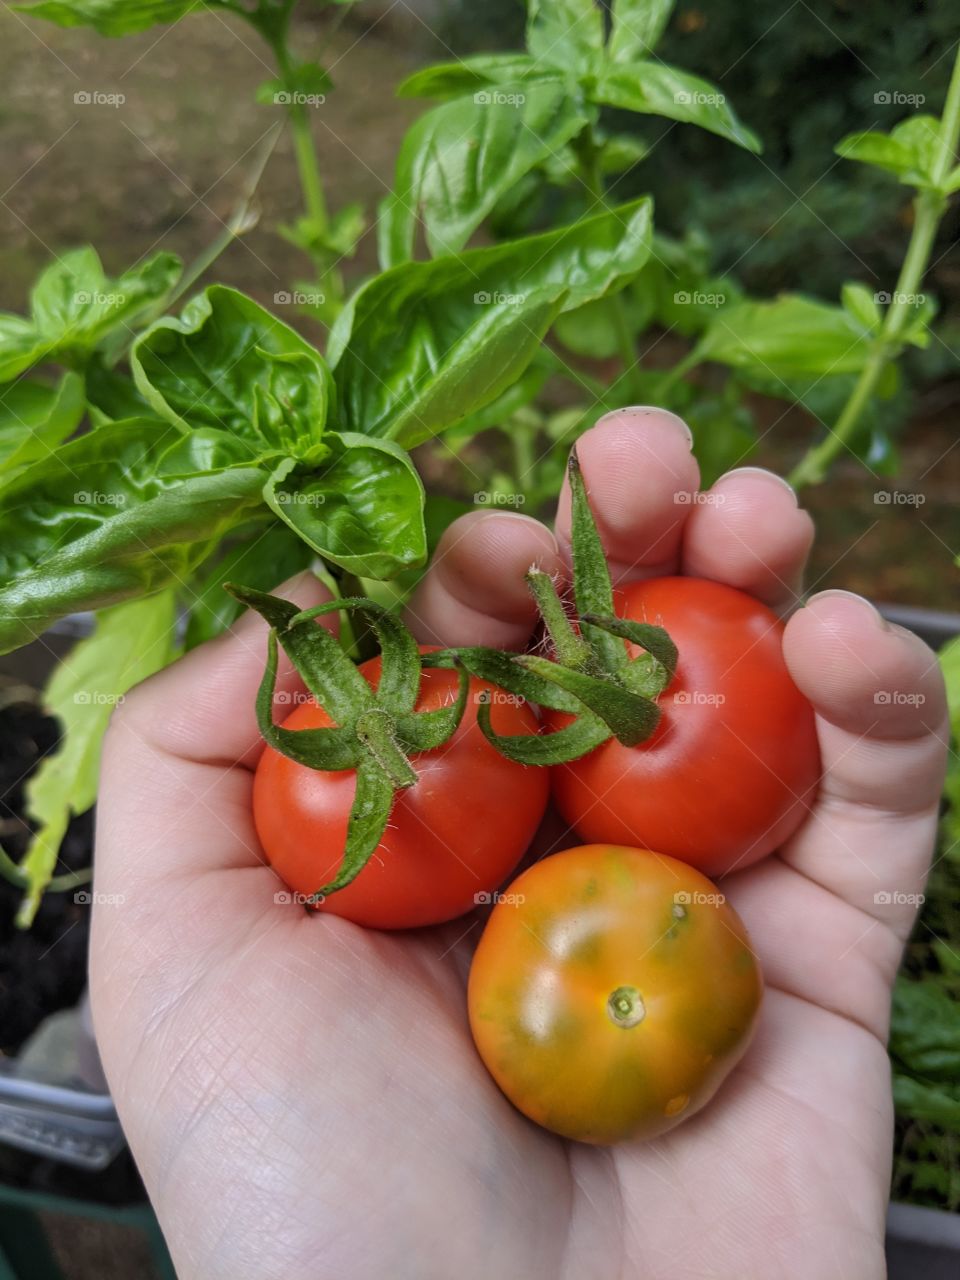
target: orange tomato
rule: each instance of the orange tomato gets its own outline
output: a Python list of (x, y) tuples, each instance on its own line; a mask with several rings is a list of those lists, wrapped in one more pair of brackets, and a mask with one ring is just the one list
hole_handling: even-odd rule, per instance
[(763, 994), (761, 973), (743, 924), (715, 885), (691, 866), (653, 852), (612, 845), (586, 845), (545, 858), (523, 873), (497, 901), (472, 962), (468, 993), (470, 1025), (481, 1058), (504, 1094), (530, 1119), (564, 1137), (594, 1144), (655, 1138), (703, 1108), (747, 1049)]

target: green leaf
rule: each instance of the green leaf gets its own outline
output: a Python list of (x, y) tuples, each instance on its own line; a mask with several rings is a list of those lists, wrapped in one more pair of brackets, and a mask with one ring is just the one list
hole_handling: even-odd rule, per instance
[(387, 267), (413, 258), (418, 216), (422, 219), (428, 248), (433, 255), (458, 251), (508, 190), (580, 131), (588, 121), (563, 84), (557, 81), (480, 89), (473, 95), (442, 104), (422, 116), (407, 133), (398, 156), (394, 190), (386, 202), (379, 225), (381, 260)]
[(391, 441), (346, 432), (327, 436), (334, 453), (319, 466), (308, 467), (290, 459), (280, 464), (269, 481), (264, 494), (269, 506), (319, 554), (356, 575), (383, 580), (424, 562), (426, 555), (422, 483), (406, 452)]
[(165, 470), (164, 458), (173, 443), (183, 446), (170, 424), (149, 420), (132, 420), (104, 426), (71, 442), (17, 474), (0, 492), (0, 652), (6, 652), (36, 637), (57, 618), (74, 611), (100, 608), (133, 597), (152, 593), (187, 577), (229, 530), (244, 523), (261, 504), (264, 473), (250, 466), (184, 479)]
[(45, 19), (63, 27), (89, 26), (104, 36), (118, 37), (142, 31), (158, 24), (172, 24), (192, 11), (224, 7), (215, 0), (208, 4), (200, 0), (44, 0), (38, 4), (18, 4), (13, 8), (32, 17)]
[(752, 152), (759, 153), (761, 149), (760, 139), (743, 125), (726, 101), (726, 97), (715, 85), (692, 74), (659, 62), (643, 62), (630, 68), (611, 64), (601, 71), (592, 94), (594, 100), (606, 105), (639, 113), (659, 116), (699, 126)]
[(539, 65), (586, 73), (593, 67), (603, 49), (604, 39), (603, 14), (595, 0), (528, 0), (528, 16), (526, 42), (530, 55)]
[(783, 295), (772, 302), (741, 302), (720, 312), (705, 333), (698, 347), (701, 357), (737, 368), (756, 368), (776, 377), (807, 373), (836, 374), (860, 371), (869, 354), (870, 344), (860, 323), (844, 309), (796, 295)]
[(852, 318), (869, 334), (879, 331), (882, 321), (882, 315), (873, 291), (858, 282), (847, 282), (842, 286), (841, 299), (843, 307)]
[(878, 131), (857, 132), (847, 135), (835, 146), (836, 153), (844, 158), (858, 161), (894, 174), (902, 183), (920, 188), (935, 188), (934, 173), (941, 124), (935, 116), (915, 115), (901, 122), (888, 134)]
[(960, 1100), (943, 1089), (931, 1086), (906, 1076), (895, 1074), (893, 1082), (893, 1095), (898, 1115), (916, 1120), (930, 1122), (955, 1133), (960, 1133)]
[(92, 423), (95, 427), (109, 422), (132, 418), (152, 416), (150, 407), (137, 390), (133, 381), (127, 372), (111, 366), (96, 352), (86, 366), (85, 374), (87, 409)]
[(258, 525), (245, 540), (231, 547), (223, 554), (218, 550), (212, 563), (202, 565), (197, 580), (191, 584), (188, 594), (189, 612), (185, 642), (186, 648), (190, 649), (220, 634), (230, 626), (242, 610), (241, 604), (222, 587), (226, 581), (240, 582), (257, 590), (269, 591), (310, 565), (314, 552), (295, 532), (277, 520), (266, 525)]
[[(597, 299), (558, 317), (554, 325), (554, 333), (568, 350), (576, 354), (595, 359), (605, 359), (617, 354), (621, 348), (617, 320), (609, 304), (603, 299)], [(630, 290), (625, 290), (622, 295), (624, 307), (634, 333), (639, 333), (644, 326), (637, 321), (643, 318), (643, 306), (635, 300)]]
[(573, 308), (616, 289), (640, 270), (650, 250), (651, 203), (645, 198), (550, 232), (425, 263), (408, 263), (381, 274), (355, 294), (331, 332), (328, 350), (338, 391), (341, 422), (350, 429), (377, 436), (389, 436), (408, 448), (451, 426), (491, 402), (522, 375), (558, 310)]
[(183, 431), (203, 425), (232, 432), (260, 448), (304, 458), (320, 444), (333, 384), (323, 358), (306, 340), (241, 292), (215, 284), (187, 303), (180, 319), (166, 318), (157, 322), (137, 340), (130, 357), (137, 388), (156, 413)]
[[(520, 53), (484, 54), (449, 63), (439, 64), (419, 70), (402, 82), (396, 91), (398, 97), (450, 98), (470, 93), (491, 84), (512, 83), (530, 76), (542, 77), (544, 72), (530, 56)], [(557, 73), (550, 70), (547, 74), (555, 77)]]
[(616, 63), (631, 63), (650, 57), (668, 23), (676, 0), (612, 0), (612, 30), (608, 48), (608, 56)]
[(46, 456), (73, 432), (79, 424), (84, 412), (84, 382), (81, 376), (73, 372), (65, 374), (57, 385), (23, 377), (0, 391), (0, 472), (9, 472)]
[(166, 294), (179, 275), (180, 261), (171, 254), (160, 253), (113, 280), (106, 276), (95, 251), (88, 247), (67, 252), (44, 270), (31, 292), (31, 320), (11, 315), (0, 315), (0, 382), (8, 381), (41, 360), (57, 360), (69, 364), (84, 365), (94, 348), (115, 330), (130, 331), (138, 315)]
[(99, 614), (93, 634), (80, 641), (55, 669), (44, 693), (45, 708), (61, 722), (62, 738), (55, 753), (45, 757), (26, 787), (26, 811), (38, 828), (20, 868), (28, 875), (28, 888), (17, 919), (24, 928), (31, 923), (43, 892), (56, 870), (58, 851), (71, 816), (86, 811), (96, 798), (102, 740), (112, 712), (128, 690), (168, 664), (175, 653), (176, 614), (173, 591), (167, 590), (151, 597), (122, 604)]
[(894, 990), (890, 1042), (890, 1054), (910, 1072), (929, 1081), (955, 1085), (960, 1077), (960, 1007), (939, 982), (931, 981), (914, 981), (903, 977), (897, 980)]

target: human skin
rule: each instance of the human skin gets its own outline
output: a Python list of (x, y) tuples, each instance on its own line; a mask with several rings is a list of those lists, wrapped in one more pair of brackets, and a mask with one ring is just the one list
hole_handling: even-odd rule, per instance
[[(145, 683), (118, 709), (105, 746), (98, 823), (90, 985), (98, 1040), (115, 1103), (182, 1280), (781, 1280), (880, 1280), (893, 1127), (886, 1039), (891, 988), (932, 854), (947, 735), (943, 686), (933, 654), (913, 635), (885, 623), (866, 601), (838, 592), (798, 598), (813, 527), (787, 487), (768, 473), (742, 468), (719, 479), (708, 502), (677, 502), (699, 482), (685, 426), (660, 410), (625, 410), (606, 417), (578, 443), (581, 464), (616, 580), (679, 572), (717, 579), (753, 593), (785, 616), (784, 654), (794, 680), (816, 708), (825, 775), (812, 816), (773, 857), (723, 880), (723, 890), (748, 927), (768, 984), (757, 1035), (746, 1057), (705, 1111), (657, 1141), (598, 1149), (565, 1142), (527, 1122), (502, 1096), (475, 1054), (466, 1019), (465, 982), (480, 916), (405, 935), (382, 934), (274, 901), (281, 886), (258, 850), (250, 813), (251, 772), (261, 751), (253, 704), (264, 661), (266, 626), (253, 616)], [(555, 534), (517, 514), (471, 513), (449, 528), (408, 615), (421, 642), (525, 646), (535, 619), (522, 577), (529, 564), (568, 574), (569, 493), (562, 495)], [(305, 576), (284, 589), (305, 606), (324, 598), (320, 584)], [(581, 842), (547, 824), (537, 854)], [(278, 689), (287, 697), (299, 684), (286, 665)], [(878, 691), (917, 696), (875, 702)]]

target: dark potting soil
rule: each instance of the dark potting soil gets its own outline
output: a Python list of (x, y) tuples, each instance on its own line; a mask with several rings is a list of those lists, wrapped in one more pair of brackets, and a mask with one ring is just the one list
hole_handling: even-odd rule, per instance
[[(86, 983), (90, 906), (75, 901), (75, 891), (46, 894), (30, 930), (17, 929), (14, 920), (22, 892), (0, 878), (0, 1055), (13, 1055), (44, 1018), (58, 1010), (76, 1005)], [(30, 828), (24, 815), (25, 783), (43, 757), (58, 748), (59, 725), (33, 702), (23, 700), (0, 705), (0, 842), (10, 857), (19, 862), (29, 844)], [(88, 813), (73, 820), (61, 850), (58, 872), (89, 867), (92, 854), (92, 815)]]

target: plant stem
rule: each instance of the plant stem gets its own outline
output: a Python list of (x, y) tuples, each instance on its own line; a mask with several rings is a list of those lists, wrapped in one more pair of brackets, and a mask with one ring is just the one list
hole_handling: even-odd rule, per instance
[(668, 371), (667, 370), (656, 386), (651, 398), (658, 404), (661, 404), (668, 391), (689, 372), (703, 362), (698, 347), (694, 347)]
[[(611, 295), (607, 300), (610, 315), (616, 333), (623, 369), (620, 379), (629, 394), (635, 384), (634, 371), (637, 365), (636, 345), (621, 291)], [(582, 156), (581, 162), (583, 181), (594, 200), (605, 210), (611, 209), (606, 196), (599, 164), (599, 153), (594, 136), (592, 125), (588, 124), (581, 136)]]
[[(835, 458), (849, 443), (870, 400), (886, 365), (896, 352), (899, 337), (915, 305), (910, 299), (918, 293), (924, 277), (937, 230), (946, 207), (946, 200), (938, 190), (923, 189), (914, 199), (914, 224), (894, 294), (875, 345), (830, 434), (803, 457), (787, 479), (796, 488), (821, 481)], [(934, 182), (941, 186), (950, 171), (960, 135), (960, 53), (958, 49), (941, 121), (933, 175)]]

